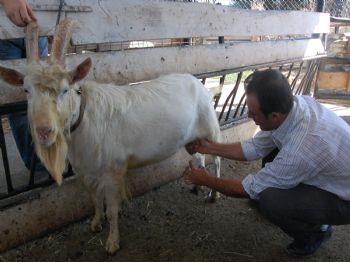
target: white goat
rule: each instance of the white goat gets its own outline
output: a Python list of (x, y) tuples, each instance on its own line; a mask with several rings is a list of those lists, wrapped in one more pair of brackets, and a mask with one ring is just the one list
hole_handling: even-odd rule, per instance
[[(151, 81), (130, 86), (119, 86), (92, 82), (78, 83), (90, 72), (91, 60), (87, 59), (70, 72), (64, 69), (63, 64), (65, 49), (74, 24), (73, 20), (64, 20), (58, 27), (48, 63), (40, 62), (37, 53), (37, 24), (32, 24), (27, 28), (28, 54), (28, 71), (26, 77), (12, 69), (0, 68), (0, 75), (5, 81), (17, 85), (23, 85), (28, 94), (28, 117), (37, 153), (56, 182), (61, 185), (67, 157), (75, 173), (83, 175), (85, 183), (90, 191), (95, 207), (95, 213), (91, 226), (92, 231), (101, 230), (101, 220), (104, 215), (104, 201), (106, 205), (106, 214), (111, 227), (105, 249), (112, 254), (119, 249), (118, 213), (121, 202), (125, 197), (124, 177), (128, 168), (156, 162), (169, 157), (188, 143), (199, 138), (206, 138), (218, 142), (220, 133), (219, 126), (209, 93), (197, 79), (187, 74), (174, 74), (163, 76)], [(216, 176), (220, 174), (220, 159), (215, 156)], [(204, 157), (196, 153), (194, 156), (204, 165)]]

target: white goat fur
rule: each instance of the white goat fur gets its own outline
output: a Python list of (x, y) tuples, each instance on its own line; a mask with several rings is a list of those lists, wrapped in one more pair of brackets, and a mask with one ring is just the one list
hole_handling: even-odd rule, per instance
[[(29, 68), (28, 73), (24, 80), (24, 88), (28, 90), (28, 115), (33, 136), (38, 155), (56, 181), (60, 184), (65, 161), (67, 157), (72, 166), (75, 173), (83, 176), (95, 206), (95, 215), (91, 225), (93, 231), (100, 230), (104, 211), (103, 203), (106, 203), (106, 213), (110, 226), (110, 232), (106, 244), (106, 248), (109, 253), (115, 253), (119, 248), (118, 213), (121, 202), (126, 196), (124, 181), (127, 168), (156, 162), (169, 157), (188, 143), (199, 138), (205, 138), (215, 141), (219, 141), (220, 131), (216, 114), (213, 108), (210, 95), (203, 85), (193, 76), (186, 74), (174, 74), (163, 76), (151, 81), (128, 86), (118, 86), (87, 81), (84, 83), (76, 82), (70, 85), (69, 74), (58, 65), (43, 66), (38, 64)], [(86, 106), (83, 118), (79, 126), (73, 133), (68, 131), (78, 118), (81, 96), (76, 92), (81, 87), (86, 97)], [(40, 125), (47, 126), (53, 131), (49, 138), (43, 141), (37, 133), (37, 129)], [(215, 156), (216, 176), (220, 175), (220, 159)], [(204, 156), (196, 155), (204, 166)]]

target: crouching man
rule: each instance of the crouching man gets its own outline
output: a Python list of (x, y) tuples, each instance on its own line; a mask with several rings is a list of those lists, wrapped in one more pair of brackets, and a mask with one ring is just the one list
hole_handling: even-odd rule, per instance
[(230, 144), (219, 144), (204, 140), (197, 140), (189, 145), (192, 151), (206, 154), (210, 154), (241, 161), (263, 159), (263, 168), (256, 174), (246, 176), (243, 180), (219, 178), (209, 175), (206, 169), (187, 167), (183, 174), (186, 182), (197, 185), (203, 185), (229, 196), (248, 198), (257, 201), (260, 211), (273, 223), (295, 240), (286, 247), (288, 254), (295, 256), (307, 256), (313, 254), (332, 234), (332, 225), (350, 224), (350, 128), (346, 122), (309, 96), (293, 96), (288, 81), (279, 71), (274, 70), (256, 71), (246, 81), (246, 92), (249, 115), (261, 129), (254, 137), (246, 141)]

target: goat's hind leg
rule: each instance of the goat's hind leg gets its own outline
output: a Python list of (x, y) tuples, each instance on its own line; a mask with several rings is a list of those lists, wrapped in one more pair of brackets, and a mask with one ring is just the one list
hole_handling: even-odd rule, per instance
[[(212, 156), (214, 159), (214, 168), (215, 176), (218, 178), (220, 178), (221, 165), (221, 158), (218, 156)], [(210, 140), (219, 143), (221, 139), (220, 130), (219, 126), (215, 127), (217, 128), (212, 129), (212, 131), (210, 137), (207, 138)], [(208, 195), (208, 196), (207, 200), (210, 202), (214, 202), (216, 199), (220, 197), (220, 193), (214, 190), (211, 190)], [(216, 117), (215, 115), (215, 119), (216, 121)]]
[[(198, 168), (205, 167), (205, 155), (199, 153), (195, 153), (194, 155), (193, 153), (193, 160), (192, 158), (191, 162), (193, 166), (193, 167)], [(199, 190), (201, 189), (201, 186), (194, 185), (191, 190), (191, 192), (197, 195)]]
[[(221, 161), (220, 157), (216, 156), (214, 157), (215, 175), (216, 177), (220, 178)], [(208, 201), (210, 202), (214, 202), (216, 199), (220, 197), (220, 193), (214, 190), (211, 190), (208, 195)]]

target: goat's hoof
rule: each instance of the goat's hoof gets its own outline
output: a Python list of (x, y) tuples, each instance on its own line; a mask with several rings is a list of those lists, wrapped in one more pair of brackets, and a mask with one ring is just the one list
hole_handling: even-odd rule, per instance
[(198, 195), (201, 190), (202, 192), (202, 186), (193, 186), (190, 190), (191, 193)]
[(190, 192), (196, 195), (198, 195), (198, 191), (199, 191), (197, 186), (193, 186), (190, 190)]
[(110, 255), (114, 255), (120, 248), (118, 241), (116, 241), (108, 239), (106, 243), (105, 248), (108, 254)]
[(93, 221), (92, 222), (90, 226), (90, 228), (93, 233), (97, 233), (102, 231), (102, 226), (101, 222), (97, 222)]
[(208, 194), (207, 199), (206, 197), (206, 202), (214, 203), (216, 200), (217, 199), (220, 197), (220, 193), (219, 193), (215, 191), (210, 191)]

